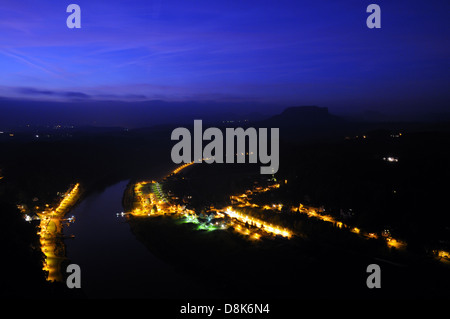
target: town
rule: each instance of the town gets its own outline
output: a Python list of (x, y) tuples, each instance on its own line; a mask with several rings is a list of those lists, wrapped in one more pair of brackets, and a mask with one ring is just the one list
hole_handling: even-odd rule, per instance
[[(255, 128), (250, 127), (245, 130), (241, 127), (235, 128), (226, 128), (225, 162), (224, 159), (224, 139), (222, 131), (218, 128), (214, 127), (209, 127), (203, 132), (201, 120), (194, 120), (193, 136), (191, 139), (191, 133), (187, 128), (181, 127), (174, 129), (171, 135), (171, 139), (180, 141), (174, 145), (171, 152), (172, 161), (176, 164), (193, 162), (200, 163), (203, 161), (207, 163), (246, 163), (246, 158), (248, 158), (248, 163), (256, 163), (259, 161), (264, 164), (270, 164), (270, 166), (261, 166), (261, 174), (274, 174), (278, 171), (279, 165), (279, 128), (270, 128), (270, 143), (268, 141), (267, 128), (260, 128), (258, 133)], [(203, 148), (203, 140), (212, 140)], [(246, 136), (248, 139), (248, 150), (246, 147)], [(270, 156), (268, 153), (268, 143), (270, 146)], [(193, 141), (193, 159), (192, 156), (192, 139)]]

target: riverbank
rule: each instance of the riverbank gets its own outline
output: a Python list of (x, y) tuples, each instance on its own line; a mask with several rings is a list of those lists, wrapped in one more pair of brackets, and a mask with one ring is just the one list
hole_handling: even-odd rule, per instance
[[(274, 220), (286, 219), (295, 230), (301, 232), (303, 236), (293, 236), (289, 239), (278, 236), (258, 236), (256, 240), (243, 234), (248, 232), (236, 232), (233, 228), (201, 227), (199, 220), (208, 219), (208, 212), (195, 214), (205, 216), (199, 219), (186, 217), (181, 214), (154, 215), (137, 217), (129, 215), (128, 220), (132, 232), (151, 252), (184, 274), (195, 276), (199, 282), (206, 283), (216, 290), (214, 296), (229, 297), (236, 296), (236, 286), (242, 297), (269, 298), (332, 298), (344, 296), (348, 298), (379, 297), (383, 298), (424, 297), (429, 293), (442, 297), (446, 296), (446, 283), (450, 283), (449, 269), (432, 258), (420, 258), (406, 251), (386, 245), (384, 238), (363, 238), (349, 229), (342, 229), (342, 223), (328, 223), (297, 212), (290, 211), (289, 208), (274, 212), (260, 211), (259, 218), (266, 218), (272, 216)], [(376, 292), (368, 289), (365, 284), (367, 277), (366, 267), (372, 263), (381, 264), (383, 268), (383, 280), (389, 281), (384, 290)], [(192, 193), (196, 191), (193, 180), (197, 170), (172, 178), (170, 186), (176, 188), (178, 182), (187, 185), (183, 188)], [(224, 188), (219, 183), (220, 179), (215, 176), (211, 167), (199, 168), (209, 173), (206, 179), (202, 178), (202, 184), (211, 185), (218, 189)], [(196, 192), (204, 202), (209, 202), (209, 198)], [(132, 187), (128, 187), (127, 196), (133, 196)], [(254, 227), (237, 223), (236, 226)], [(241, 179), (248, 179), (248, 176), (241, 175)], [(180, 196), (175, 191), (174, 198)], [(268, 197), (274, 196), (268, 191)], [(417, 285), (410, 278), (415, 278)], [(221, 176), (227, 175), (222, 171)], [(222, 197), (228, 194), (223, 192)], [(278, 196), (280, 191), (277, 186)]]

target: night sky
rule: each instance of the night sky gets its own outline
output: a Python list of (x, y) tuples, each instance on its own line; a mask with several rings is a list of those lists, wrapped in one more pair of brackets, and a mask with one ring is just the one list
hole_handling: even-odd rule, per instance
[[(0, 96), (4, 99), (66, 101), (138, 101), (159, 100), (175, 102), (194, 101), (210, 101), (222, 103), (267, 103), (284, 107), (294, 105), (315, 105), (327, 107), (334, 112), (373, 110), (384, 112), (431, 111), (441, 112), (449, 108), (449, 58), (450, 54), (448, 13), (450, 9), (449, 1), (264, 1), (252, 1), (94, 0), (55, 1), (51, 0), (1, 0), (0, 6)], [(381, 29), (369, 29), (366, 25), (366, 8), (371, 2), (381, 6)], [(74, 2), (81, 7), (81, 29), (68, 29), (66, 7)]]

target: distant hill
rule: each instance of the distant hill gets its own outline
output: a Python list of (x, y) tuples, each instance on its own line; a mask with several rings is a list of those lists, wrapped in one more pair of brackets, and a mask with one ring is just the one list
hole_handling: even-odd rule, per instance
[(259, 123), (264, 123), (266, 122), (272, 125), (277, 125), (285, 127), (292, 127), (305, 126), (309, 127), (334, 125), (341, 125), (345, 123), (345, 120), (337, 116), (333, 115), (328, 112), (328, 108), (324, 107), (312, 106), (297, 106), (286, 108), (282, 113), (271, 117)]
[(342, 140), (348, 137), (353, 137), (364, 133), (370, 135), (377, 130), (383, 130), (387, 132), (410, 131), (408, 132), (439, 131), (450, 131), (450, 123), (443, 115), (440, 121), (428, 121), (427, 117), (423, 116), (424, 121), (409, 121), (391, 120), (389, 121), (384, 118), (367, 120), (367, 119), (346, 118), (334, 115), (329, 113), (328, 108), (315, 106), (296, 106), (286, 108), (283, 112), (261, 121), (250, 123), (249, 125), (257, 127), (280, 128), (280, 138), (289, 142), (296, 142), (333, 141)]
[(254, 125), (258, 127), (263, 127), (280, 128), (280, 137), (286, 140), (301, 141), (335, 138), (341, 139), (345, 132), (348, 125), (347, 121), (335, 115), (329, 113), (328, 108), (315, 106), (296, 106), (286, 108), (283, 112), (279, 114), (262, 121), (255, 122)]

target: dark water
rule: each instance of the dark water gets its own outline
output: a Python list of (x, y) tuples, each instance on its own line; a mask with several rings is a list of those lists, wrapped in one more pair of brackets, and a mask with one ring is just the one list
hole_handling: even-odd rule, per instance
[(71, 263), (78, 264), (81, 268), (81, 282), (84, 293), (91, 298), (173, 298), (191, 296), (202, 297), (203, 293), (207, 293), (204, 289), (200, 289), (195, 281), (178, 272), (172, 267), (157, 258), (141, 243), (137, 240), (130, 230), (130, 226), (123, 217), (117, 217), (117, 213), (123, 212), (121, 200), (128, 181), (123, 181), (106, 189), (101, 193), (94, 194), (86, 198), (72, 211), (67, 216), (74, 215), (77, 220), (63, 231), (67, 235), (75, 235), (75, 238), (66, 240), (66, 253)]

